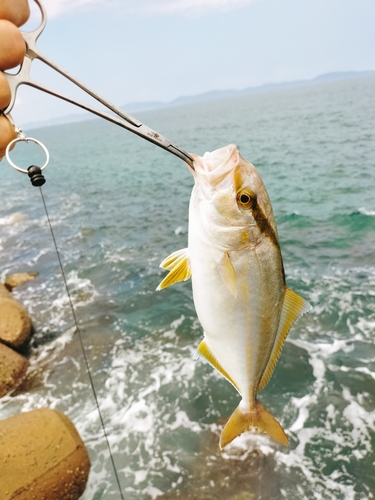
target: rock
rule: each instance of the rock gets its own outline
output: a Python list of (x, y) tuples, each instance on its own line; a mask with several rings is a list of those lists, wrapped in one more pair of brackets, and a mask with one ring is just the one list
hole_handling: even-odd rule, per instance
[(39, 275), (36, 273), (15, 273), (7, 278), (4, 284), (4, 286), (8, 289), (6, 290), (12, 291), (12, 289), (36, 278)]
[(0, 340), (12, 347), (17, 348), (23, 345), (29, 338), (31, 334), (31, 330), (32, 326), (30, 318), (27, 312), (12, 296), (10, 292), (16, 287), (37, 277), (37, 273), (17, 273), (8, 277), (4, 285), (0, 284)]
[(15, 301), (10, 293), (4, 285), (0, 285), (0, 340), (12, 347), (18, 348), (28, 340), (31, 334), (31, 320), (26, 310), (16, 301)]
[(43, 408), (14, 416), (0, 422), (0, 500), (78, 500), (83, 493), (87, 482), (90, 467), (90, 462), (86, 448), (73, 424), (66, 415), (54, 410)]
[(11, 349), (0, 343), (0, 398), (17, 387), (22, 381), (25, 375), (29, 363), (27, 359)]

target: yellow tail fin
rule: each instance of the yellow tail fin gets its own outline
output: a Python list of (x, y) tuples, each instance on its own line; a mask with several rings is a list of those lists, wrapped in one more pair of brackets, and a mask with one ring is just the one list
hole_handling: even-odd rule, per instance
[(228, 444), (245, 431), (256, 427), (260, 432), (264, 432), (268, 434), (277, 441), (285, 445), (288, 445), (288, 439), (283, 429), (279, 423), (266, 409), (260, 402), (256, 400), (254, 408), (250, 411), (244, 411), (241, 407), (241, 403), (236, 409), (231, 416), (228, 421), (222, 432), (220, 440), (220, 448), (223, 449)]

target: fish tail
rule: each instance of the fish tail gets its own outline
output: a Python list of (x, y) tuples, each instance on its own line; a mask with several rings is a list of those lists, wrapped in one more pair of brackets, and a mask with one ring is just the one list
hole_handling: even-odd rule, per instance
[(240, 404), (233, 413), (229, 419), (222, 432), (220, 440), (220, 449), (222, 449), (228, 444), (245, 431), (255, 428), (260, 432), (264, 432), (277, 441), (285, 445), (288, 445), (288, 439), (282, 427), (276, 419), (266, 409), (260, 402), (256, 400), (253, 409), (249, 410), (245, 410)]

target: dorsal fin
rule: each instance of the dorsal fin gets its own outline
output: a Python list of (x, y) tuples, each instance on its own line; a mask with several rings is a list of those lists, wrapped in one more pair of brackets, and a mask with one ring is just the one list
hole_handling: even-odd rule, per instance
[(268, 382), (273, 372), (286, 338), (294, 322), (306, 312), (310, 310), (312, 306), (294, 291), (288, 288), (287, 287), (284, 296), (279, 326), (272, 351), (267, 365), (265, 369), (261, 380), (258, 386), (258, 391), (262, 390)]
[(157, 291), (167, 287), (172, 285), (175, 283), (189, 279), (191, 275), (189, 262), (188, 255), (188, 249), (186, 248), (174, 252), (165, 259), (163, 261), (159, 266), (170, 271), (157, 288)]
[(203, 340), (199, 345), (197, 350), (193, 358), (194, 359), (199, 359), (203, 358), (206, 361), (212, 366), (222, 375), (235, 387), (238, 392), (240, 392), (237, 385), (234, 381), (218, 361), (214, 354), (212, 353), (205, 340)]
[(227, 288), (234, 297), (237, 298), (238, 291), (238, 287), (236, 273), (232, 263), (229, 256), (227, 252), (225, 252), (221, 261), (217, 265), (219, 273), (223, 281)]

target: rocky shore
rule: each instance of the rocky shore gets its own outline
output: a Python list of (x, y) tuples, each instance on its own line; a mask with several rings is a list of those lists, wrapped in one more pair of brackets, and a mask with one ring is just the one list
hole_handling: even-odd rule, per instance
[(30, 338), (32, 329), (32, 323), (28, 313), (13, 297), (11, 292), (16, 287), (36, 278), (36, 273), (19, 273), (8, 277), (4, 284), (0, 284), (0, 397), (2, 397), (16, 388), (21, 384), (25, 376), (28, 365), (28, 360), (16, 351), (22, 349), (28, 342)]
[[(74, 425), (67, 416), (57, 411), (46, 408), (41, 408), (17, 415), (0, 421), (0, 500), (78, 500), (84, 492), (90, 469), (90, 462), (87, 450)], [(13, 297), (11, 291), (18, 286), (37, 277), (36, 273), (19, 273), (8, 277), (4, 284), (0, 284), (0, 398), (10, 393), (20, 386), (26, 375), (29, 364), (28, 360), (23, 354), (32, 333), (32, 324), (29, 314)]]

